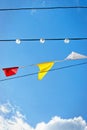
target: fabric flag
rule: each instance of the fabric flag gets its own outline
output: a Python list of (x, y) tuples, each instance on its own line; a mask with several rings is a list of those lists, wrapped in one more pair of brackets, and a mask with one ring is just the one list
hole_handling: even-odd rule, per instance
[(16, 74), (18, 70), (19, 67), (12, 67), (10, 68), (5, 68), (1, 69), (4, 71), (5, 76), (11, 76)]
[(87, 56), (74, 52), (72, 52), (67, 58), (66, 56), (66, 60), (74, 60), (87, 58)]
[(38, 73), (38, 79), (41, 80), (48, 72), (52, 67), (54, 64), (54, 62), (44, 62), (46, 63), (37, 64), (38, 68), (39, 66), (40, 71)]

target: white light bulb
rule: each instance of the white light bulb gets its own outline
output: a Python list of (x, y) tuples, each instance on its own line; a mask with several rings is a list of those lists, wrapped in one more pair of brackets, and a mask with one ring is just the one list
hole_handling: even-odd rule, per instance
[(45, 39), (41, 38), (40, 41), (40, 43), (45, 43)]
[(19, 44), (21, 43), (20, 39), (16, 39), (16, 43)]
[(70, 41), (67, 37), (65, 40), (64, 38), (64, 43), (69, 43)]

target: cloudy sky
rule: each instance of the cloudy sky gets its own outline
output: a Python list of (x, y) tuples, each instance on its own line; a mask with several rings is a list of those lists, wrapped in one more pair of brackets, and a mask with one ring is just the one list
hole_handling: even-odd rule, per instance
[(12, 106), (10, 105), (12, 104), (6, 103), (8, 104), (4, 104), (0, 106), (0, 130), (12, 130), (10, 129), (15, 130), (15, 129), (22, 130), (41, 130), (39, 129), (44, 130), (87, 130), (87, 124), (85, 120), (84, 121), (82, 117), (76, 117), (68, 119), (63, 119), (60, 117), (56, 116), (51, 119), (47, 123), (43, 121), (44, 122), (41, 122), (37, 123), (35, 127), (33, 127), (28, 123), (25, 121), (25, 117), (17, 110)]
[[(83, 130), (87, 130), (87, 92), (86, 94), (87, 88), (87, 66), (86, 64), (65, 69), (61, 69), (56, 71), (49, 72), (40, 82), (37, 75), (30, 75), (25, 77), (1, 81), (4, 79), (9, 79), (10, 77), (6, 77), (1, 69), (4, 68), (19, 66), (27, 66), (33, 64), (50, 61), (57, 60), (63, 60), (73, 51), (87, 56), (87, 47), (86, 40), (70, 41), (65, 44), (63, 40), (61, 41), (46, 41), (43, 44), (38, 41), (30, 42), (26, 42), (22, 41), (19, 45), (15, 41), (11, 42), (0, 42), (0, 61), (1, 59), (0, 66), (1, 70), (0, 75), (0, 130), (16, 130), (14, 129), (23, 130)], [(37, 38), (35, 39), (46, 38), (70, 38), (72, 37), (83, 38), (87, 37), (87, 9), (61, 9), (57, 10), (29, 10), (23, 11), (25, 10), (17, 11), (0, 11), (0, 39), (19, 39), (28, 38), (32, 39)], [(0, 0), (0, 9), (7, 8), (39, 7), (70, 6), (87, 6), (87, 0), (73, 0), (72, 2), (69, 0), (25, 0), (17, 0), (13, 1), (9, 0)], [(36, 66), (30, 66), (28, 67), (19, 69), (16, 75), (11, 77), (20, 76), (28, 74), (39, 72), (39, 68)], [(87, 62), (87, 59), (81, 59), (83, 60), (68, 61), (57, 63), (53, 66), (53, 69), (74, 64), (78, 64), (82, 63)]]

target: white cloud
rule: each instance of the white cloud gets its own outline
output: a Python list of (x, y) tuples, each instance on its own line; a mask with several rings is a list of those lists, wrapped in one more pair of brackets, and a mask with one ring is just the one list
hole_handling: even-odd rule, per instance
[(81, 118), (83, 117), (77, 117), (76, 119), (76, 117), (72, 119), (63, 119), (59, 117), (55, 116), (57, 117), (52, 118), (52, 120), (50, 120), (47, 124), (43, 122), (38, 124), (35, 130), (41, 130), (39, 129), (44, 130), (87, 130), (87, 126), (86, 122)]
[(24, 120), (24, 116), (18, 111), (14, 109), (17, 109), (14, 107), (12, 107), (12, 105), (7, 103), (5, 104), (0, 106), (0, 130), (35, 130)]
[(0, 107), (0, 111), (4, 113), (8, 113), (9, 111), (5, 106), (1, 105)]
[[(82, 117), (78, 117), (67, 119), (63, 119), (57, 116), (53, 117), (48, 123), (42, 122), (38, 123), (34, 129), (30, 124), (26, 122), (23, 115), (18, 111), (12, 112), (14, 111), (12, 110), (16, 108), (12, 108), (12, 107), (10, 104), (8, 105), (6, 104), (2, 105), (0, 107), (0, 130), (87, 130), (87, 124), (85, 120), (84, 121)], [(10, 117), (8, 116), (6, 115), (10, 115)], [(11, 106), (10, 108), (9, 105), (10, 105)], [(1, 113), (2, 111), (2, 115)], [(8, 109), (9, 108), (11, 109)]]
[(11, 110), (12, 112), (12, 108), (10, 103), (8, 102), (2, 105), (0, 105), (0, 113), (4, 113), (5, 114), (10, 112)]

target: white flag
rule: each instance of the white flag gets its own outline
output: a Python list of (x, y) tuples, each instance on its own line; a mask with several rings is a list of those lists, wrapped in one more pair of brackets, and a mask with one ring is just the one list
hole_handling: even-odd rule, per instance
[(87, 58), (87, 56), (74, 52), (73, 52), (67, 56), (66, 59), (67, 60), (72, 60), (83, 59)]

